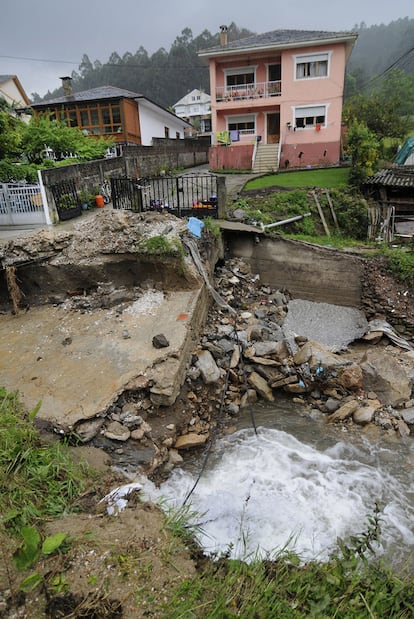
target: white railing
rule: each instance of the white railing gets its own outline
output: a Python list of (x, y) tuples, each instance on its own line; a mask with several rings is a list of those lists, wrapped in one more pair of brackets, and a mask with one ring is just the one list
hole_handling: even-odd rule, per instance
[(258, 82), (254, 84), (250, 84), (216, 87), (215, 93), (217, 103), (224, 102), (230, 102), (249, 99), (255, 99), (278, 96), (281, 96), (281, 82), (279, 79), (278, 81)]
[(247, 137), (250, 139), (253, 137), (251, 136), (255, 136), (255, 129), (241, 129), (243, 130), (239, 130), (239, 134), (240, 138)]
[(10, 184), (0, 184), (0, 225), (14, 225), (37, 224), (42, 224), (46, 223), (46, 219), (42, 194), (40, 185), (16, 184), (8, 183)]

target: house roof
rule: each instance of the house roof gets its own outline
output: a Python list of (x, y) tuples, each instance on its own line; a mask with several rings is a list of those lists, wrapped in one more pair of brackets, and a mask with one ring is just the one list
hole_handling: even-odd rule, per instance
[(143, 95), (121, 88), (110, 86), (102, 86), (71, 94), (68, 96), (63, 96), (38, 103), (32, 105), (33, 109), (46, 108), (52, 105), (66, 104), (99, 100), (108, 99), (119, 99), (123, 98), (134, 99), (141, 98)]
[(373, 176), (368, 179), (365, 184), (370, 185), (405, 188), (414, 188), (414, 166), (406, 165), (401, 165), (382, 169)]
[(0, 84), (4, 84), (10, 80), (14, 81), (14, 82), (22, 97), (22, 99), (26, 105), (30, 105), (30, 100), (26, 93), (17, 76), (12, 74), (8, 75), (0, 75)]
[(358, 35), (354, 32), (338, 32), (316, 31), (294, 30), (276, 30), (261, 34), (249, 36), (235, 41), (228, 42), (225, 46), (219, 45), (203, 50), (199, 50), (199, 56), (210, 57), (232, 54), (239, 52), (256, 51), (292, 47), (304, 47), (322, 43), (327, 44), (331, 44), (337, 42), (344, 42), (348, 44), (351, 50), (354, 43)]
[(55, 105), (69, 105), (74, 103), (78, 103), (94, 101), (128, 99), (138, 100), (143, 104), (149, 107), (155, 108), (168, 115), (172, 116), (185, 125), (190, 126), (190, 124), (163, 107), (151, 100), (138, 93), (112, 86), (103, 86), (75, 93), (68, 96), (63, 96), (31, 105), (35, 109), (45, 109)]
[(200, 100), (195, 103), (211, 103), (211, 96), (203, 91), (198, 89), (194, 89), (188, 93), (173, 105), (173, 107), (177, 107), (179, 105), (185, 105), (193, 103), (192, 98), (194, 96), (199, 96)]

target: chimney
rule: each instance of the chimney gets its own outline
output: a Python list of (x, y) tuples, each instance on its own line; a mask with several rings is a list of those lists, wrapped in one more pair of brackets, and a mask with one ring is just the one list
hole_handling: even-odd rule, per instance
[(228, 27), (225, 25), (221, 25), (220, 28), (220, 45), (223, 47), (227, 46), (228, 40)]
[(60, 78), (62, 82), (63, 92), (64, 92), (64, 96), (70, 96), (73, 94), (72, 89), (72, 78), (68, 76), (66, 76)]

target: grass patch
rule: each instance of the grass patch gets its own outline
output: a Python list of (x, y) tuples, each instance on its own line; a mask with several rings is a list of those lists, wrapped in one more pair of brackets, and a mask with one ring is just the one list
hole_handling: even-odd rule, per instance
[(282, 551), (266, 560), (254, 560), (249, 564), (241, 561), (222, 558), (214, 562), (206, 561), (198, 575), (181, 583), (172, 601), (164, 609), (164, 618), (175, 619), (187, 617), (216, 619), (236, 617), (256, 619), (272, 617), (287, 619), (326, 619), (334, 617), (338, 619), (355, 619), (379, 617), (406, 619), (411, 616), (414, 608), (414, 590), (412, 577), (402, 580), (376, 560), (370, 562), (367, 557), (372, 554), (372, 544), (379, 539), (380, 531), (379, 509), (376, 505), (373, 515), (369, 517), (366, 532), (352, 538), (348, 544), (339, 540), (338, 551), (325, 563), (314, 561), (303, 564), (298, 556), (293, 553)]
[(8, 393), (4, 388), (0, 388), (0, 485), (2, 489), (0, 496), (0, 507), (1, 521), (13, 532), (19, 532), (23, 526), (39, 522), (45, 518), (60, 516), (69, 509), (72, 502), (82, 489), (85, 470), (80, 466), (73, 463), (66, 446), (58, 442), (43, 444), (29, 416), (25, 412), (16, 393)]
[(170, 240), (165, 235), (157, 235), (141, 240), (137, 245), (137, 250), (141, 253), (147, 254), (153, 256), (166, 256), (168, 255), (177, 256), (183, 259), (184, 257), (184, 250), (180, 239), (177, 237)]
[[(244, 209), (247, 219), (252, 223), (258, 223), (269, 224), (310, 212), (311, 216), (289, 224), (277, 227), (277, 233), (282, 234), (306, 235), (308, 237), (319, 237), (325, 235), (312, 193), (303, 189), (296, 189), (292, 191), (272, 192), (251, 196), (247, 195), (243, 198), (232, 204), (231, 209)], [(341, 237), (345, 240), (344, 244), (349, 245), (349, 239), (353, 238), (358, 241), (365, 241), (367, 237), (367, 203), (360, 195), (348, 190), (330, 189), (329, 194), (332, 202), (339, 227), (338, 231), (335, 227), (326, 195), (320, 192), (319, 200), (332, 235), (336, 237), (336, 243)]]
[(273, 187), (304, 187), (333, 188), (346, 187), (348, 183), (350, 168), (325, 168), (327, 169), (307, 170), (291, 172), (283, 172), (254, 179), (248, 182), (245, 187), (246, 190), (252, 190)]
[(388, 263), (389, 271), (402, 282), (407, 284), (410, 286), (414, 286), (414, 251), (401, 249), (384, 248), (380, 251), (386, 258)]
[[(335, 233), (330, 236), (318, 236), (303, 234), (285, 234), (284, 237), (296, 240), (300, 240), (312, 244), (316, 244), (328, 247), (333, 247), (338, 249), (351, 248), (361, 248), (361, 241), (354, 238), (343, 236), (340, 234)], [(375, 243), (367, 241), (363, 246), (367, 249), (375, 249)]]

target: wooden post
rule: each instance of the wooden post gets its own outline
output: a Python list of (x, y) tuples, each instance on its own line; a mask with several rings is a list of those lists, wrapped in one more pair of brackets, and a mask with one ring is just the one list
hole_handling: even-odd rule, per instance
[(321, 206), (319, 202), (318, 197), (315, 191), (312, 192), (317, 208), (318, 212), (324, 228), (325, 232), (327, 236), (331, 236), (329, 229), (329, 228), (325, 219)]
[(339, 232), (339, 226), (334, 208), (328, 189), (325, 189), (324, 194), (325, 192), (330, 209), (333, 221), (336, 228)]

